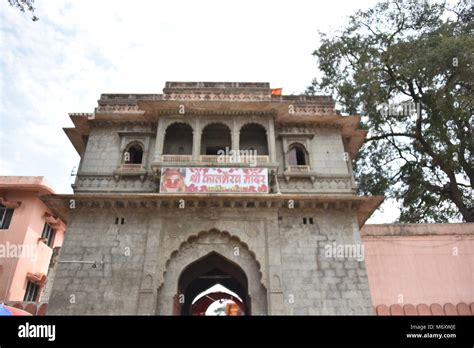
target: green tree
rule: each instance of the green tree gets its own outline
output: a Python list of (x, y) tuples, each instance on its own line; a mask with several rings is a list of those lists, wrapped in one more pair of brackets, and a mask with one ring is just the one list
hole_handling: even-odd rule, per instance
[[(398, 1), (392, 0), (379, 3), (367, 11), (360, 11), (350, 17), (346, 27), (335, 33), (327, 34), (321, 33), (321, 44), (313, 54), (317, 57), (322, 77), (314, 79), (306, 93), (331, 93), (346, 113), (362, 115), (362, 127), (369, 131), (366, 141), (355, 161), (354, 169), (362, 194), (383, 194), (400, 202), (401, 210), (400, 222), (439, 222), (463, 219), (468, 222), (474, 222), (474, 210), (472, 196), (474, 173), (472, 158), (473, 152), (473, 99), (472, 95), (474, 46), (473, 27), (473, 11), (467, 0), (451, 3), (420, 1)], [(421, 106), (419, 112), (399, 107), (395, 110), (389, 107), (401, 101)]]
[(18, 9), (22, 12), (27, 12), (27, 11), (31, 12), (32, 16), (32, 21), (38, 21), (39, 19), (34, 13), (35, 9), (33, 5), (34, 4), (34, 0), (8, 0), (8, 3), (12, 6)]

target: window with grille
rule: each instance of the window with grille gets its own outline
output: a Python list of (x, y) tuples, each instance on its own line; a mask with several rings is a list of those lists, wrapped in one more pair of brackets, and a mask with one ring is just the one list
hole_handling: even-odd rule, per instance
[(39, 292), (40, 286), (37, 284), (31, 281), (28, 281), (26, 289), (25, 294), (23, 301), (38, 301)]
[(44, 226), (42, 234), (42, 237), (45, 241), (45, 245), (46, 244), (50, 247), (52, 247), (53, 244), (55, 231), (54, 230), (50, 224), (46, 223)]
[(4, 205), (0, 204), (0, 229), (8, 229), (10, 225), (14, 210), (15, 209), (5, 207)]

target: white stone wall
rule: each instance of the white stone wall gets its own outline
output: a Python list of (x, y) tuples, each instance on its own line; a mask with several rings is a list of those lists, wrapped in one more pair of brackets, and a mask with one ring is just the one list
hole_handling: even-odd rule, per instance
[[(150, 165), (153, 159), (155, 146), (155, 137), (151, 126), (134, 127), (128, 126), (100, 126), (92, 128), (87, 142), (86, 149), (82, 162), (81, 167), (78, 174), (107, 174), (111, 175), (119, 166), (122, 162), (121, 139), (119, 132), (124, 131), (135, 132), (148, 132), (151, 134), (144, 136), (149, 138), (149, 142), (148, 147), (144, 151), (148, 150), (148, 156), (144, 158), (142, 162), (145, 166), (147, 170), (151, 169)], [(126, 139), (134, 139), (133, 135), (129, 135)], [(138, 138), (143, 138), (143, 135), (137, 135)]]
[[(131, 211), (126, 214), (117, 214), (111, 211), (99, 209), (95, 210), (89, 209), (75, 212), (68, 223), (68, 232), (66, 233), (53, 287), (48, 314), (136, 314), (138, 305), (138, 293), (142, 276), (145, 253), (147, 225), (147, 214), (143, 212), (135, 212)], [(71, 263), (61, 263), (65, 261), (103, 261), (103, 267), (93, 268), (91, 264)], [(126, 225), (115, 225), (116, 216), (125, 217)]]
[[(280, 235), (283, 283), (285, 296), (285, 306), (287, 314), (304, 315), (362, 314), (372, 314), (372, 308), (364, 260), (359, 261), (356, 257), (328, 257), (326, 246), (341, 245), (358, 247), (362, 245), (360, 239), (355, 215), (347, 211), (320, 211), (296, 212), (283, 214), (280, 223)], [(312, 216), (314, 224), (303, 224), (303, 216), (308, 219)]]
[[(309, 157), (309, 164), (311, 167), (311, 171), (318, 175), (328, 176), (335, 175), (349, 175), (347, 164), (344, 155), (344, 147), (341, 134), (339, 129), (326, 127), (322, 128), (316, 127), (312, 131), (306, 130), (305, 134), (312, 135), (312, 138), (307, 140), (303, 137), (298, 141), (295, 140), (299, 138), (288, 135), (287, 147), (296, 142), (301, 144), (307, 149)], [(279, 166), (279, 172), (282, 173), (285, 169), (285, 153), (288, 149), (284, 147), (281, 138), (276, 139), (277, 159)]]
[(83, 173), (110, 174), (116, 169), (121, 157), (120, 148), (120, 139), (118, 133), (118, 129), (110, 128), (93, 128), (90, 133), (79, 174)]
[(326, 175), (349, 175), (347, 163), (344, 159), (344, 148), (341, 135), (339, 129), (327, 128), (316, 128), (314, 137), (311, 141), (310, 157), (311, 157), (312, 168), (317, 174)]
[[(153, 181), (153, 175), (150, 164), (153, 160), (155, 145), (155, 137), (151, 126), (128, 126), (124, 125), (108, 126), (101, 125), (91, 129), (86, 148), (78, 173), (74, 186), (75, 192), (108, 192), (112, 191), (123, 192), (155, 192), (156, 186)], [(123, 149), (131, 139), (135, 139), (133, 135), (119, 135), (122, 131), (135, 132), (146, 132), (149, 134), (143, 135), (138, 134), (137, 138), (141, 140), (148, 139), (145, 143), (144, 155), (142, 163), (146, 171), (146, 176), (135, 175), (117, 176), (116, 173), (120, 171), (120, 165), (122, 164)]]

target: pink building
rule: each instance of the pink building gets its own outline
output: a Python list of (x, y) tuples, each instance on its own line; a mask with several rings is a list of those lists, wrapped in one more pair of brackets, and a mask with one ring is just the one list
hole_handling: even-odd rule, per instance
[(378, 315), (474, 315), (474, 223), (459, 223), (455, 224), (404, 224), (366, 225), (360, 230), (365, 249), (365, 259), (372, 301)]
[(47, 301), (48, 293), (47, 289), (51, 282), (47, 283), (52, 258), (57, 255), (62, 244), (66, 226), (62, 220), (54, 216), (49, 208), (39, 199), (39, 195), (54, 193), (53, 189), (47, 185), (42, 177), (6, 176), (0, 176), (0, 301), (22, 307), (33, 314), (40, 314), (46, 311), (45, 305), (38, 313), (40, 302)]

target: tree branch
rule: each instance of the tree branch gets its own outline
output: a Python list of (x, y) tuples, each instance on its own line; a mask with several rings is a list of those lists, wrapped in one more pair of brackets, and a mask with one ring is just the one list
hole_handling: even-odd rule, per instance
[(413, 134), (407, 133), (388, 133), (380, 135), (370, 137), (365, 139), (365, 142), (367, 142), (375, 140), (387, 139), (387, 138), (396, 136), (399, 137), (406, 137), (414, 139), (416, 138)]

